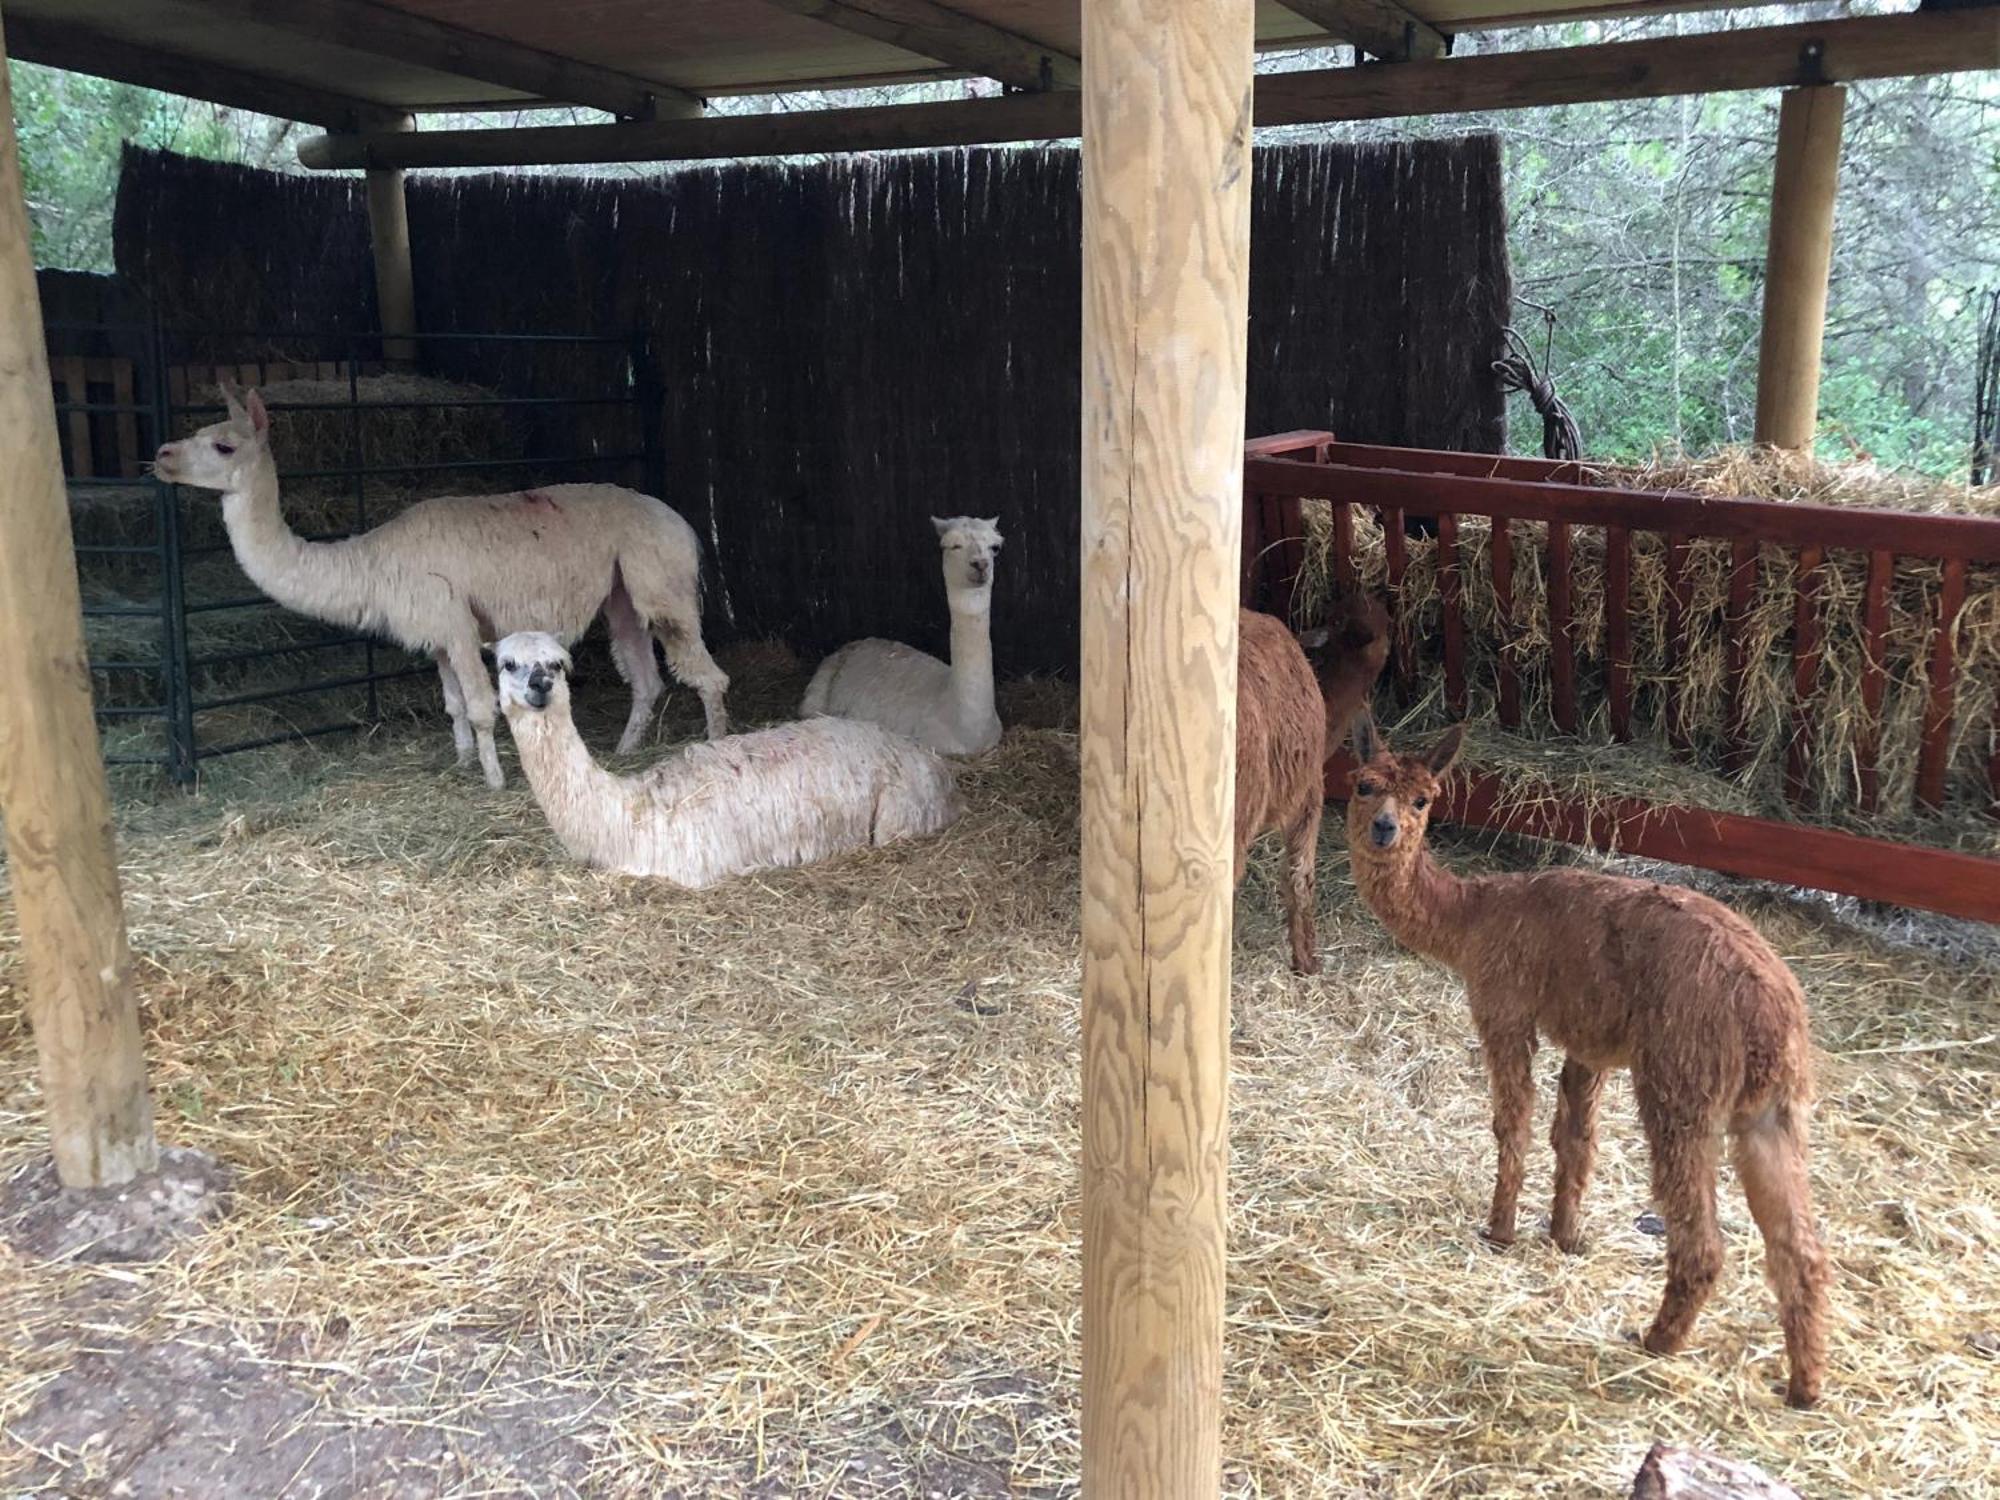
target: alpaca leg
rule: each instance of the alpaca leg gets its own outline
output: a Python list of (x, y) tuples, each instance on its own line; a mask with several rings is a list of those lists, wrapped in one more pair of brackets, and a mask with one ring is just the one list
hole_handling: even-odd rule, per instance
[(1551, 1138), (1556, 1160), (1556, 1183), (1551, 1232), (1555, 1244), (1566, 1253), (1575, 1253), (1582, 1247), (1578, 1221), (1581, 1200), (1591, 1176), (1595, 1161), (1597, 1113), (1606, 1074), (1567, 1057), (1561, 1071), (1559, 1096)]
[(617, 746), (617, 753), (626, 755), (638, 747), (665, 684), (653, 654), (653, 639), (637, 613), (622, 582), (609, 593), (603, 606), (614, 664), (632, 689), (632, 703), (628, 720)]
[(1319, 973), (1315, 927), (1317, 843), (1324, 804), (1315, 796), (1306, 811), (1286, 832), (1286, 881), (1284, 899), (1294, 972), (1303, 976)]
[(1496, 1180), (1486, 1236), (1493, 1245), (1504, 1247), (1515, 1241), (1517, 1208), (1525, 1171), (1525, 1156), (1532, 1140), (1535, 1091), (1531, 1066), (1536, 1044), (1533, 1030), (1506, 1030), (1481, 1026), (1481, 1043), (1489, 1075), (1493, 1107), (1493, 1129), (1498, 1157)]
[(1826, 1364), (1826, 1305), (1830, 1273), (1812, 1213), (1806, 1167), (1806, 1133), (1802, 1115), (1791, 1106), (1778, 1106), (1736, 1133), (1733, 1156), (1753, 1215), (1765, 1244), (1768, 1274), (1778, 1298), (1789, 1366), (1788, 1405), (1807, 1408), (1818, 1401)]
[(708, 652), (700, 634), (699, 620), (690, 612), (684, 617), (667, 613), (655, 619), (653, 627), (662, 647), (669, 669), (677, 679), (697, 691), (704, 708), (707, 736), (713, 741), (729, 734), (726, 701), (729, 679)]
[(1639, 1342), (1651, 1353), (1668, 1355), (1682, 1349), (1722, 1270), (1723, 1247), (1716, 1220), (1715, 1191), (1719, 1141), (1707, 1118), (1663, 1107), (1640, 1088), (1640, 1112), (1650, 1144), (1654, 1199), (1667, 1227), (1667, 1280), (1662, 1302), (1654, 1322)]
[(475, 754), (475, 739), (467, 715), (466, 701), (460, 684), (446, 653), (438, 652), (435, 657), (439, 672), (445, 706), (452, 723), (457, 763), (462, 766), (469, 764)]
[(478, 639), (475, 633), (453, 642), (447, 649), (448, 662), (458, 681), (465, 702), (485, 780), (491, 788), (498, 789), (505, 785), (494, 736), (497, 701), (491, 679), (480, 656)]

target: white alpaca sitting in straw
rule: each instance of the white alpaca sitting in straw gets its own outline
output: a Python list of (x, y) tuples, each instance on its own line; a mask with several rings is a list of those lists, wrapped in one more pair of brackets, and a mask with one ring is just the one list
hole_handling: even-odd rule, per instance
[(664, 686), (651, 646), (657, 635), (674, 676), (698, 691), (712, 739), (727, 734), (726, 676), (706, 651), (699, 628), (699, 543), (689, 525), (659, 499), (608, 484), (564, 484), (508, 494), (439, 497), (421, 501), (364, 534), (336, 541), (308, 542), (283, 520), (264, 404), (255, 391), (240, 401), (234, 387), (224, 387), (228, 418), (157, 450), (154, 471), (166, 481), (221, 491), (224, 520), (237, 561), (256, 586), (294, 612), (387, 637), (409, 649), (435, 655), (461, 765), (476, 751), (490, 787), (504, 784), (493, 735), (496, 699), (480, 653), (482, 642), (522, 629), (546, 630), (567, 641), (581, 636), (601, 610), (607, 619), (614, 662), (634, 694), (619, 751), (636, 748)]
[(755, 870), (811, 864), (846, 852), (940, 831), (960, 816), (962, 806), (949, 765), (928, 751), (875, 725), (823, 717), (690, 746), (638, 776), (619, 777), (595, 765), (573, 725), (569, 700), (567, 651), (548, 633), (526, 632), (509, 636), (496, 646), (500, 702), (535, 799), (569, 855), (598, 869), (659, 877), (695, 889)]
[(948, 756), (984, 753), (999, 742), (1003, 730), (995, 706), (990, 631), (993, 561), (1003, 542), (995, 519), (932, 518), (939, 535), (951, 620), (950, 664), (905, 644), (874, 638), (850, 643), (823, 660), (800, 705), (804, 716), (829, 715), (875, 722)]

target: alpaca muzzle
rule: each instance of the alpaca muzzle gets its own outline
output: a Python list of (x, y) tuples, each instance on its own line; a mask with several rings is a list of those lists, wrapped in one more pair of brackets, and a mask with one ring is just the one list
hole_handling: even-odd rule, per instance
[(529, 706), (537, 710), (547, 708), (552, 695), (553, 678), (545, 672), (537, 670), (530, 674), (524, 694), (524, 699)]
[(1393, 846), (1399, 834), (1399, 826), (1394, 818), (1386, 813), (1380, 813), (1372, 821), (1370, 827), (1370, 840), (1376, 848), (1387, 849)]

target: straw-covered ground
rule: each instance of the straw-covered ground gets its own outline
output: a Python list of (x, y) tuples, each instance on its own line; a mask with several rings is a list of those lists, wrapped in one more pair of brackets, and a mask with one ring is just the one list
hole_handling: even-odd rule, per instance
[[(1470, 760), (1511, 780), (1547, 782), (1584, 801), (1617, 796), (1808, 820), (1901, 840), (2000, 854), (2000, 823), (1982, 815), (1990, 800), (1989, 760), (2000, 748), (2000, 568), (1974, 564), (1953, 630), (1958, 672), (1944, 808), (1936, 814), (1916, 804), (1916, 767), (1928, 700), (1942, 570), (1936, 561), (1900, 558), (1890, 583), (1880, 746), (1881, 805), (1872, 816), (1860, 810), (1858, 760), (1866, 720), (1862, 692), (1867, 556), (1840, 550), (1828, 552), (1819, 577), (1824, 654), (1810, 735), (1811, 769), (1802, 808), (1787, 802), (1782, 774), (1794, 723), (1795, 563), (1783, 549), (1765, 546), (1743, 636), (1749, 668), (1743, 708), (1744, 762), (1725, 771), (1729, 716), (1726, 615), (1731, 562), (1727, 543), (1698, 541), (1689, 548), (1684, 656), (1669, 666), (1670, 582), (1665, 538), (1653, 532), (1632, 533), (1630, 585), (1636, 749), (1609, 748), (1605, 544), (1601, 528), (1574, 528), (1571, 576), (1581, 734), (1572, 740), (1555, 730), (1550, 694), (1551, 623), (1544, 525), (1515, 522), (1512, 625), (1505, 631), (1492, 581), (1490, 522), (1470, 516), (1460, 522), (1459, 559), (1473, 728)], [(1663, 457), (1640, 467), (1601, 466), (1604, 480), (1624, 487), (2000, 518), (2000, 486), (1969, 488), (1861, 464), (1834, 464), (1771, 449), (1729, 448), (1701, 458)], [(1406, 621), (1419, 695), (1401, 707), (1410, 720), (1432, 728), (1443, 724), (1442, 598), (1435, 540), (1410, 537), (1399, 615)], [(1314, 620), (1336, 581), (1327, 506), (1307, 505), (1311, 539), (1299, 608)], [(1361, 584), (1386, 596), (1388, 561), (1380, 526), (1371, 513), (1355, 512), (1355, 560)], [(1521, 683), (1522, 729), (1506, 734), (1494, 718), (1496, 671), (1504, 653)], [(1666, 753), (1669, 706), (1684, 719), (1695, 752), (1685, 760)]]
[[(162, 1137), (214, 1153), (238, 1174), (233, 1214), (156, 1266), (49, 1265), (0, 1251), (0, 1416), (14, 1491), (74, 1494), (1061, 1495), (1075, 1491), (1079, 1328), (1076, 746), (1061, 688), (1016, 690), (1010, 738), (966, 773), (969, 815), (937, 840), (692, 894), (564, 863), (519, 779), (495, 795), (452, 767), (440, 721), (220, 763), (198, 796), (125, 795), (120, 808), (125, 890)], [(1903, 921), (1746, 886), (1725, 888), (1795, 964), (1812, 997), (1824, 1088), (1812, 1162), (1836, 1276), (1833, 1373), (1822, 1411), (1784, 1409), (1780, 1339), (1742, 1199), (1724, 1184), (1730, 1268), (1687, 1356), (1653, 1360), (1620, 1337), (1647, 1320), (1661, 1288), (1662, 1241), (1644, 1232), (1645, 1162), (1624, 1086), (1612, 1086), (1585, 1256), (1566, 1259), (1535, 1235), (1496, 1255), (1477, 1236), (1492, 1171), (1483, 1079), (1455, 982), (1397, 948), (1355, 901), (1335, 823), (1322, 849), (1322, 979), (1288, 974), (1267, 853), (1238, 900), (1225, 1447), (1232, 1495), (1619, 1495), (1655, 1437), (1755, 1460), (1815, 1497), (2000, 1495), (2000, 948), (1989, 929)], [(0, 905), (0, 1177), (44, 1150), (9, 906)], [(775, 717), (800, 685), (797, 669), (737, 652), (738, 713)], [(586, 681), (596, 744), (614, 734), (623, 694), (605, 670)], [(1520, 857), (1451, 839), (1444, 853), (1461, 867)], [(692, 732), (691, 695), (676, 693), (670, 737)], [(1537, 1151), (1530, 1193), (1545, 1201), (1551, 1162)]]

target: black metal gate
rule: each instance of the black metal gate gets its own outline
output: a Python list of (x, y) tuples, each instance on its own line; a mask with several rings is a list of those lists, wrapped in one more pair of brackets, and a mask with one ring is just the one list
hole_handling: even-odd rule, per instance
[[(663, 486), (659, 391), (644, 335), (451, 333), (416, 336), (417, 368), (389, 368), (378, 336), (293, 330), (172, 331), (156, 317), (144, 322), (46, 324), (99, 723), (107, 764), (158, 765), (175, 783), (192, 783), (202, 761), (258, 747), (352, 731), (381, 718), (384, 685), (435, 672), (392, 645), (300, 619), (259, 592), (237, 571), (212, 493), (182, 490), (151, 477), (147, 462), (161, 443), (218, 419), (224, 409), (207, 386), (219, 375), (267, 387), (287, 518), (310, 541), (364, 531), (424, 493), (513, 490), (569, 480), (618, 481), (657, 495)], [(286, 430), (308, 412), (319, 447), (312, 462), (286, 467)], [(460, 450), (414, 451), (402, 436), (450, 427)], [(295, 493), (318, 524), (299, 525)], [(286, 389), (310, 391), (305, 405), (283, 399)]]

